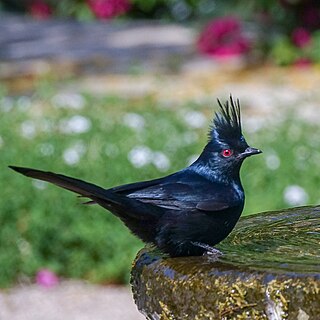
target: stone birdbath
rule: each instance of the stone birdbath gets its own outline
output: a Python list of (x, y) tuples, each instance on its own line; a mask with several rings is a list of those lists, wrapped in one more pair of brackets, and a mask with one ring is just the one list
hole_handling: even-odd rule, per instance
[(219, 257), (210, 255), (198, 257), (174, 258), (165, 257), (152, 248), (146, 247), (139, 252), (133, 265), (131, 280), (134, 298), (138, 309), (149, 319), (268, 319), (272, 320), (289, 319), (305, 320), (320, 319), (320, 206), (314, 207), (303, 207), (274, 212), (262, 213), (242, 218), (228, 238), (216, 246), (223, 254)]

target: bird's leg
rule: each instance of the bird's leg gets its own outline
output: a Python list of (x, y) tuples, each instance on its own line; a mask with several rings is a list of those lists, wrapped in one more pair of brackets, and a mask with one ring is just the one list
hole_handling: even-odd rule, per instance
[(190, 242), (195, 246), (200, 247), (206, 250), (207, 251), (203, 254), (213, 256), (214, 258), (218, 258), (220, 256), (224, 254), (219, 250), (207, 244), (199, 242), (192, 242), (194, 241)]

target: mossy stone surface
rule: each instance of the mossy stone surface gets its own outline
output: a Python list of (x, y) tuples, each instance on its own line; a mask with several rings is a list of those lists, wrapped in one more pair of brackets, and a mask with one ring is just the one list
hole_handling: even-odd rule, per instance
[(168, 258), (148, 246), (139, 252), (133, 266), (131, 279), (134, 298), (139, 310), (149, 319), (269, 319), (273, 320), (284, 319), (313, 320), (320, 319), (320, 207), (302, 207), (282, 211), (263, 213), (242, 218), (232, 233), (216, 247), (224, 254), (218, 258), (210, 256), (175, 258)]

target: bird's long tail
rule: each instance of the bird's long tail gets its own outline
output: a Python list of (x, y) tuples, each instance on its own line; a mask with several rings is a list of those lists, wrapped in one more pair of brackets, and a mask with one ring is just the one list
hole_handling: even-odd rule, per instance
[(41, 180), (52, 183), (58, 186), (76, 193), (89, 198), (94, 195), (98, 196), (103, 194), (104, 189), (93, 184), (85, 182), (81, 180), (55, 173), (42, 171), (40, 170), (22, 167), (12, 166), (8, 166), (17, 172), (29, 177), (36, 179)]
[(28, 177), (49, 182), (58, 186), (76, 193), (80, 195), (91, 199), (98, 204), (111, 211), (122, 219), (130, 218), (143, 220), (147, 220), (151, 218), (152, 214), (155, 210), (155, 207), (144, 203), (142, 207), (140, 201), (116, 193), (93, 184), (77, 179), (63, 175), (29, 168), (13, 166), (8, 167)]

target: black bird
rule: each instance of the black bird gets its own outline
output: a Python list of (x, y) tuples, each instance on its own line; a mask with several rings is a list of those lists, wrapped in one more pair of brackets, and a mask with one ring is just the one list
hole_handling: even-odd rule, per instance
[(151, 243), (172, 257), (201, 255), (225, 238), (231, 232), (239, 218), (243, 209), (245, 197), (239, 174), (240, 168), (244, 159), (252, 155), (259, 154), (260, 150), (250, 147), (242, 135), (239, 100), (234, 101), (232, 97), (223, 106), (218, 99), (220, 110), (215, 115), (209, 134), (209, 140), (198, 159), (187, 168), (162, 178), (118, 186), (110, 189), (106, 189), (84, 181), (59, 174), (27, 168), (12, 166), (10, 168), (26, 176), (49, 182), (90, 199), (89, 203), (96, 203), (108, 210), (121, 219), (132, 232), (146, 243)]

